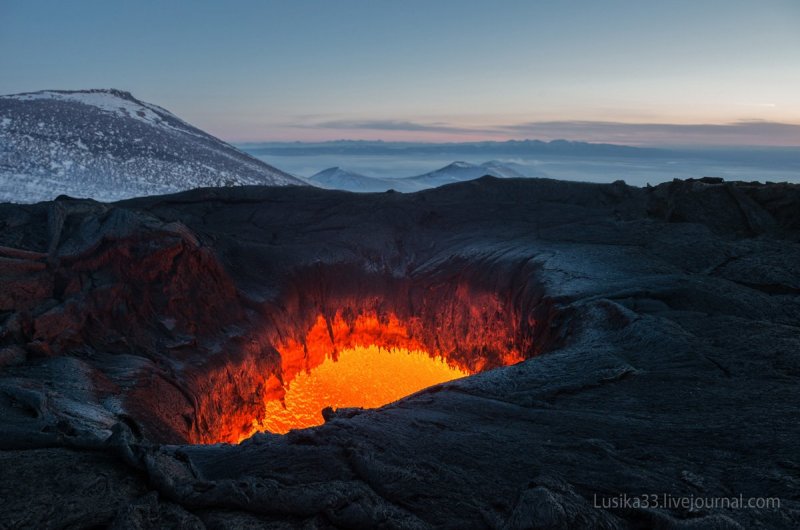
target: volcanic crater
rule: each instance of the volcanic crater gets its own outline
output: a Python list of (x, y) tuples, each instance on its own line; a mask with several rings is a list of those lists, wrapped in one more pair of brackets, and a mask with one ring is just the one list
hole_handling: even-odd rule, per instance
[[(797, 423), (784, 420), (796, 414), (800, 312), (800, 191), (793, 185), (681, 180), (651, 188), (551, 181), (485, 178), (413, 194), (355, 194), (297, 187), (206, 189), (108, 204), (66, 197), (34, 205), (0, 205), (0, 414), (0, 485), (15, 487), (0, 518), (8, 525), (34, 525), (47, 521), (56, 498), (64, 525), (92, 522), (130, 529), (169, 524), (197, 527), (565, 528), (578, 525), (612, 528), (652, 526), (735, 528), (755, 522), (780, 525), (797, 516)], [(656, 491), (777, 496), (785, 509), (740, 511), (610, 510), (592, 507), (593, 495)], [(319, 378), (336, 366), (351, 366), (352, 404), (336, 407)], [(413, 369), (430, 374), (434, 385), (375, 395)], [(305, 412), (294, 414), (291, 401), (304, 402)], [(392, 363), (414, 358), (414, 368)]]

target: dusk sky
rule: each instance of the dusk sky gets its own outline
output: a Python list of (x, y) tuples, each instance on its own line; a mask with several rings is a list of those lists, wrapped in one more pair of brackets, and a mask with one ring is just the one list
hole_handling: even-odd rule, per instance
[(800, 0), (708, 1), (430, 1), (237, 1), (147, 2), (0, 0), (0, 94), (50, 89), (119, 88), (164, 107), (197, 126), (230, 141), (364, 139), (442, 141), (562, 138), (643, 145), (741, 144), (760, 145), (800, 145)]

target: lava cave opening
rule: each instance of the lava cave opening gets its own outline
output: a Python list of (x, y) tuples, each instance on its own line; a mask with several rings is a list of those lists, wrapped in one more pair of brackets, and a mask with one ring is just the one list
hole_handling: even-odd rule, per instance
[[(323, 409), (378, 408), (432, 386), (525, 360), (551, 348), (560, 338), (561, 318), (535, 279), (535, 270), (511, 265), (506, 269), (496, 266), (489, 274), (479, 261), (468, 263), (458, 261), (412, 278), (346, 269), (337, 266), (317, 267), (282, 280), (282, 292), (273, 302), (249, 305), (251, 326), (234, 335), (218, 352), (184, 373), (192, 377), (183, 380), (181, 394), (164, 384), (155, 391), (173, 395), (154, 401), (152, 386), (135, 390), (125, 402), (149, 436), (167, 443), (238, 443), (260, 432), (278, 434), (322, 424), (332, 416), (323, 413)], [(176, 408), (163, 405), (170, 398)]]

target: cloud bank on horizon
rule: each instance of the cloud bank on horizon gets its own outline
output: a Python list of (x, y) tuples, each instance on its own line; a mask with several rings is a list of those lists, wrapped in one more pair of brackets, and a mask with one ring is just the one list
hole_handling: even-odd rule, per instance
[(308, 127), (335, 130), (344, 138), (352, 131), (362, 131), (442, 134), (446, 136), (452, 135), (460, 139), (494, 139), (499, 140), (532, 138), (544, 140), (562, 139), (644, 146), (673, 146), (712, 145), (727, 146), (736, 145), (759, 146), (800, 146), (800, 125), (756, 120), (747, 120), (726, 124), (627, 123), (599, 121), (558, 121), (534, 122), (473, 128), (456, 126), (443, 123), (420, 123), (398, 120), (334, 120), (317, 123)]

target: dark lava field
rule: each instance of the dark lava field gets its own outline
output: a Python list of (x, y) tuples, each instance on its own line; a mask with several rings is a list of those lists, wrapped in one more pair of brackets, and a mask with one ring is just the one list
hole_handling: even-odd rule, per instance
[[(655, 187), (486, 178), (415, 193), (356, 194), (300, 187), (211, 188), (109, 204), (66, 197), (36, 205), (0, 205), (0, 528), (472, 528), (524, 529), (615, 528), (800, 528), (800, 185), (678, 180)], [(288, 381), (321, 360), (310, 339), (317, 328), (333, 349), (342, 345), (342, 333), (368, 317), (376, 324), (363, 333), (382, 346), (416, 345), (470, 372), (470, 376), (434, 386), (376, 409), (325, 409), (323, 425), (279, 435), (257, 430), (266, 399), (282, 396)], [(603, 502), (624, 495), (778, 500), (780, 507), (611, 506)]]

